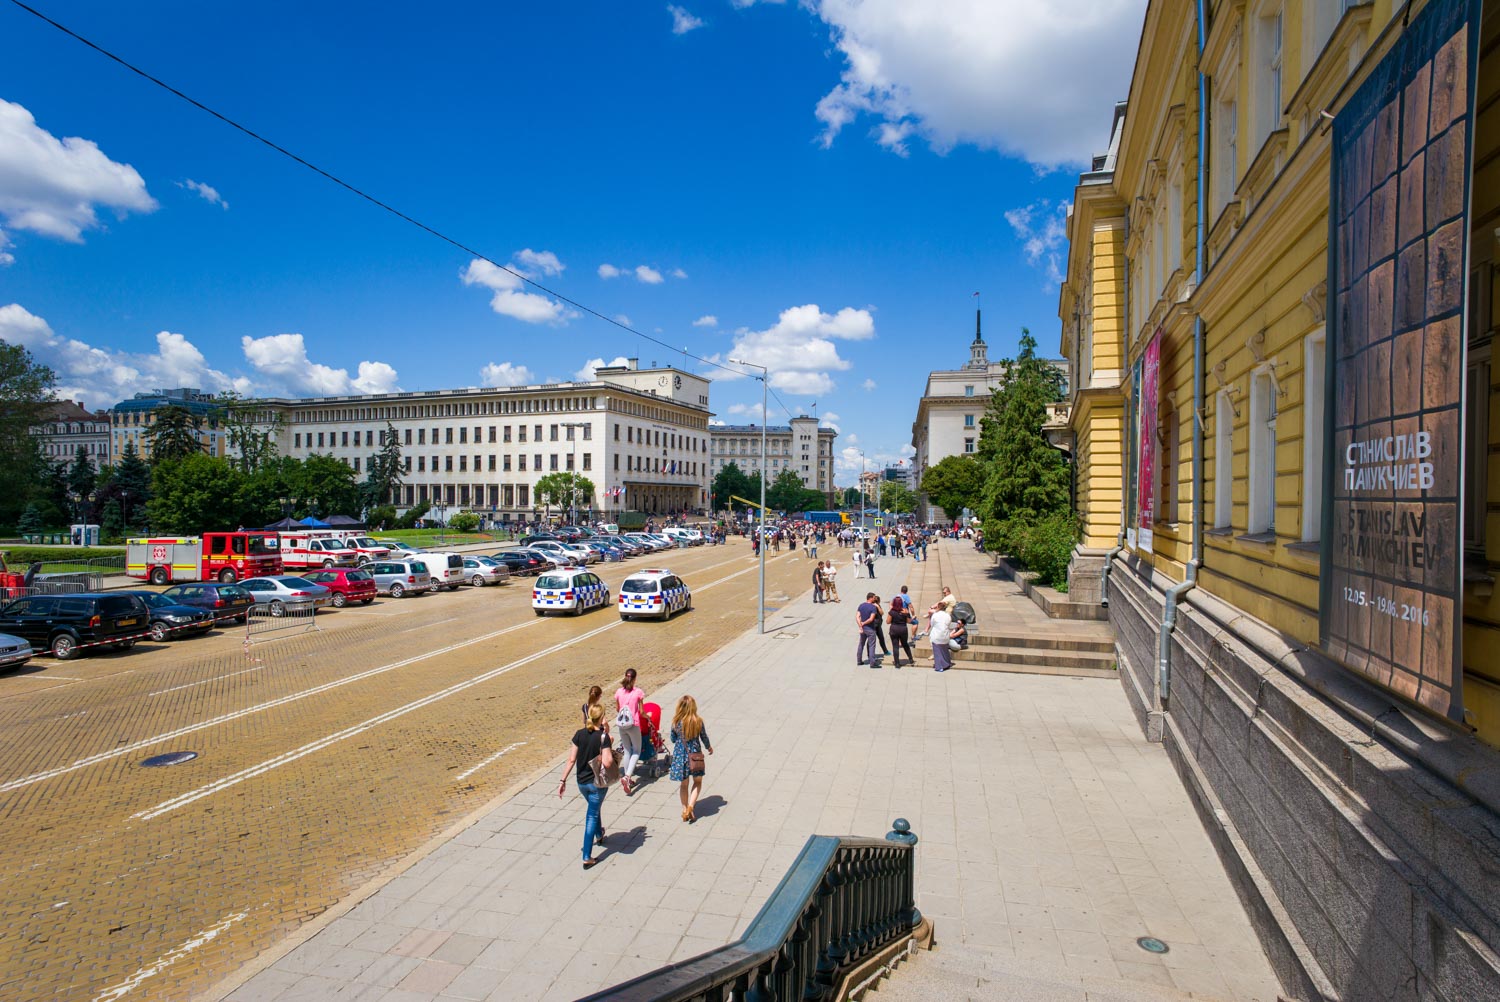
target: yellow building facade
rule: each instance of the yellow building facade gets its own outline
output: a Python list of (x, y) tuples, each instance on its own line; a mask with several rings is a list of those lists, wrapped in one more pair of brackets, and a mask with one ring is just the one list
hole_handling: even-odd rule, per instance
[[(1127, 102), (1117, 110), (1108, 149), (1079, 180), (1069, 223), (1069, 262), (1059, 302), (1063, 352), (1074, 367), (1071, 420), (1082, 531), (1069, 582), (1074, 595), (1091, 595), (1096, 576), (1119, 640), (1122, 681), (1148, 733), (1170, 744), (1290, 994), (1303, 998), (1500, 998), (1500, 887), (1476, 861), (1500, 855), (1500, 619), (1493, 581), (1500, 564), (1500, 375), (1491, 363), (1491, 342), (1500, 318), (1496, 289), (1500, 217), (1500, 5), (1489, 1), (1463, 38), (1477, 37), (1477, 82), (1472, 93), (1435, 58), (1430, 76), (1401, 76), (1405, 119), (1445, 81), (1473, 103), (1471, 173), (1455, 178), (1428, 148), (1425, 182), (1433, 190), (1470, 183), (1462, 448), (1440, 453), (1437, 462), (1463, 465), (1462, 540), (1439, 540), (1462, 560), (1461, 615), (1445, 630), (1462, 634), (1461, 709), (1448, 712), (1398, 672), (1361, 671), (1325, 655), (1326, 553), (1343, 527), (1331, 525), (1329, 456), (1344, 456), (1332, 409), (1383, 386), (1421, 396), (1422, 374), (1394, 363), (1356, 388), (1329, 378), (1330, 320), (1338, 297), (1330, 291), (1331, 185), (1335, 185), (1337, 121), (1391, 53), (1439, 19), (1442, 0), (1404, 5), (1387, 0), (1205, 0), (1198, 4), (1149, 2)], [(1401, 187), (1403, 213), (1423, 198)], [(1479, 9), (1456, 0), (1459, 19)], [(1365, 249), (1344, 248), (1345, 265)]]

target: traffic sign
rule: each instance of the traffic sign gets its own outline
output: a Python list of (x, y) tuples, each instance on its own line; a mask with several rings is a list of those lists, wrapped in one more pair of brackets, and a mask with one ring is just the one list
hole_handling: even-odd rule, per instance
[(882, 528), (884, 520), (880, 516), (873, 519), (873, 524), (875, 528)]

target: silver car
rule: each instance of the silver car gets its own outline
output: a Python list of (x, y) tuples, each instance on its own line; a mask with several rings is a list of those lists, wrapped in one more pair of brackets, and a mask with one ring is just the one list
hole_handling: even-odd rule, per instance
[(332, 590), (300, 577), (284, 576), (250, 578), (240, 582), (240, 586), (251, 594), (258, 609), (263, 609), (273, 616), (278, 617), (290, 614), (306, 614), (331, 603)]
[(23, 638), (8, 634), (0, 634), (0, 669), (6, 669), (20, 666), (29, 661), (34, 653), (29, 641)]
[(371, 562), (362, 569), (373, 577), (379, 592), (399, 599), (408, 594), (419, 595), (432, 590), (433, 585), (430, 574), (425, 564), (414, 560), (388, 560)]
[(464, 578), (473, 586), (480, 587), (490, 584), (502, 584), (508, 582), (511, 575), (507, 565), (491, 557), (483, 556), (464, 556), (463, 561)]

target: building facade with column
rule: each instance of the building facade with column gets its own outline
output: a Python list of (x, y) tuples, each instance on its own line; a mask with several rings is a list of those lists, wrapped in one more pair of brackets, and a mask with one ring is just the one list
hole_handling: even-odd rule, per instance
[[(834, 492), (834, 444), (838, 435), (834, 429), (820, 426), (817, 418), (802, 415), (791, 419), (788, 425), (765, 427), (768, 474), (764, 480), (768, 488), (784, 470), (792, 470), (800, 479), (804, 487), (820, 491), (831, 498)], [(761, 425), (714, 425), (710, 427), (712, 445), (710, 479), (732, 461), (748, 476), (760, 472)]]
[(502, 521), (522, 521), (567, 511), (574, 498), (538, 495), (537, 481), (551, 473), (574, 471), (594, 484), (594, 496), (576, 499), (578, 509), (601, 519), (626, 510), (658, 515), (706, 508), (709, 477), (709, 379), (671, 367), (640, 369), (633, 359), (627, 366), (597, 369), (593, 381), (496, 388), (475, 388), (297, 399), (264, 398), (251, 402), (281, 416), (278, 443), (281, 454), (301, 458), (314, 454), (333, 455), (362, 476), (382, 447), (388, 426), (395, 434), (402, 453), (403, 483), (392, 502), (402, 509), (424, 504), (453, 513), (466, 509)]
[[(1109, 156), (1078, 180), (1060, 314), (1065, 353), (1077, 370), (1072, 418), (1085, 549), (1104, 563), (1103, 594), (1116, 635), (1121, 685), (1148, 736), (1166, 744), (1290, 998), (1436, 1000), (1500, 997), (1500, 817), (1500, 421), (1500, 387), (1492, 352), (1500, 311), (1500, 5), (1459, 0), (1211, 0), (1200, 6), (1149, 0), (1124, 116), (1117, 110)], [(1074, 596), (1096, 571), (1075, 562)]]
[(66, 466), (74, 462), (80, 450), (88, 456), (96, 469), (111, 462), (111, 438), (110, 415), (108, 411), (89, 412), (79, 401), (60, 401), (47, 407), (42, 423), (31, 430), (38, 437), (43, 456), (54, 466)]
[(137, 394), (130, 399), (116, 404), (109, 412), (111, 456), (118, 458), (128, 442), (132, 442), (141, 458), (149, 460), (151, 454), (150, 431), (159, 412), (169, 407), (185, 410), (199, 420), (197, 435), (201, 447), (207, 455), (223, 457), (228, 453), (228, 435), (219, 426), (215, 416), (222, 406), (215, 396), (197, 388), (172, 388)]
[[(975, 330), (968, 361), (959, 369), (930, 371), (912, 426), (912, 481), (918, 492), (917, 519), (926, 522), (946, 521), (960, 513), (947, 513), (930, 503), (920, 491), (921, 478), (927, 469), (949, 456), (974, 454), (978, 445), (982, 419), (994, 391), (1004, 384), (1005, 363), (990, 360), (982, 332), (980, 311), (976, 310)], [(1058, 359), (1053, 363), (1062, 369), (1067, 364)]]

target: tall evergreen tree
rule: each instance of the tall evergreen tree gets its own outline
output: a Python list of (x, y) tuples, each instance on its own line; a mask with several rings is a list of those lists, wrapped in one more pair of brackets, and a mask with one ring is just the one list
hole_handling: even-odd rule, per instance
[(382, 436), (380, 451), (370, 457), (366, 479), (361, 486), (363, 505), (366, 510), (393, 502), (403, 482), (403, 460), (397, 432), (389, 422)]
[(201, 418), (186, 408), (174, 405), (169, 405), (156, 410), (153, 423), (146, 433), (151, 446), (152, 463), (157, 464), (178, 460), (204, 452), (199, 435), (202, 424)]
[(40, 438), (32, 431), (45, 420), (47, 404), (53, 399), (55, 375), (51, 369), (36, 362), (25, 346), (0, 341), (0, 471), (4, 471), (5, 490), (0, 491), (0, 525), (13, 526), (32, 501), (38, 501), (37, 516), (43, 519), (50, 464), (42, 452)]
[(1047, 415), (1047, 404), (1063, 399), (1064, 375), (1035, 353), (1036, 341), (1023, 327), (1016, 359), (1003, 361), (1004, 382), (993, 395), (983, 420), (978, 455), (987, 472), (980, 509), (986, 532), (986, 545), (999, 550), (1014, 547), (1016, 534), (1055, 513), (1065, 512), (1069, 504), (1069, 471), (1061, 453), (1047, 442), (1042, 431)]
[(285, 423), (283, 416), (273, 411), (267, 411), (254, 403), (245, 401), (238, 393), (227, 391), (217, 397), (218, 406), (210, 418), (224, 430), (230, 447), (232, 462), (244, 473), (253, 473), (278, 455), (277, 439)]

